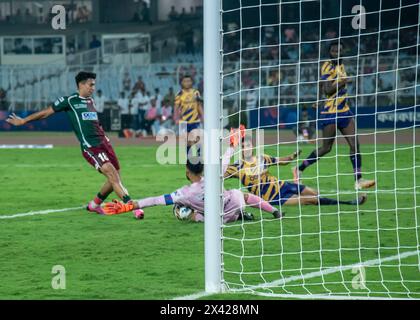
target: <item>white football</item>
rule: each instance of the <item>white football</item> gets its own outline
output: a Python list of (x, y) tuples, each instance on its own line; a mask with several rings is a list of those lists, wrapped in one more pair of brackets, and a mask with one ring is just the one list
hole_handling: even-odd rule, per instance
[(182, 206), (175, 204), (173, 208), (173, 213), (177, 220), (188, 220), (193, 212), (194, 211), (190, 208), (185, 206)]

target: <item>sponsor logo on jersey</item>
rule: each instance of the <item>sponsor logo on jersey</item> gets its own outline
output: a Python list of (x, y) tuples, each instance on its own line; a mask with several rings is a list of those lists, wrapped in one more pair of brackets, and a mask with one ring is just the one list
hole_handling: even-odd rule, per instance
[(98, 120), (98, 116), (96, 112), (83, 112), (82, 115), (82, 119), (86, 121), (96, 121)]

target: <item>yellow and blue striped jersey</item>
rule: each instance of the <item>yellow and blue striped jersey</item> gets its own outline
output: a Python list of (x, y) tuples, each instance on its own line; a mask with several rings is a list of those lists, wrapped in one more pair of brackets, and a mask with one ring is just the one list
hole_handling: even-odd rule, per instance
[[(347, 103), (347, 84), (337, 92), (327, 96), (325, 103), (320, 112), (322, 114), (327, 114), (347, 112), (350, 109)], [(335, 80), (338, 78), (342, 78), (347, 77), (347, 75), (343, 64), (334, 64), (330, 61), (326, 61), (323, 65), (321, 69), (321, 80), (325, 81), (328, 80)]]
[(188, 90), (181, 90), (177, 95), (175, 99), (175, 108), (180, 108), (180, 120), (189, 123), (195, 123), (200, 122), (199, 106), (201, 103), (202, 99), (199, 91), (195, 89), (190, 89)]
[(250, 162), (246, 161), (242, 161), (229, 166), (226, 171), (224, 177), (227, 178), (238, 178), (241, 182), (248, 190), (251, 193), (259, 196), (267, 201), (271, 201), (279, 197), (280, 189), (284, 185), (284, 181), (278, 179), (268, 173), (269, 166), (277, 164), (276, 158), (268, 155), (264, 155), (260, 158), (254, 157), (253, 161)]

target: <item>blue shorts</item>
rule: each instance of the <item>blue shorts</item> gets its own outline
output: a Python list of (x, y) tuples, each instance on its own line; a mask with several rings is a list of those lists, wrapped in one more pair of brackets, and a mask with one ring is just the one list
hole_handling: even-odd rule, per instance
[(196, 129), (200, 128), (201, 124), (200, 122), (195, 122), (197, 123), (188, 123), (187, 126), (187, 133), (189, 133), (195, 129)]
[(275, 205), (282, 205), (289, 200), (292, 196), (296, 195), (300, 195), (300, 193), (302, 193), (306, 187), (306, 186), (298, 184), (287, 182), (286, 181), (280, 189), (280, 193), (279, 194), (274, 200), (270, 201), (270, 204)]
[(348, 127), (348, 126), (353, 118), (354, 118), (354, 114), (349, 110), (348, 111), (340, 113), (326, 114), (320, 114), (319, 120), (319, 125), (322, 130), (325, 126), (333, 124), (337, 126), (337, 128), (342, 129)]
[(200, 122), (190, 123), (183, 122), (182, 124), (180, 121), (180, 134), (181, 134), (185, 133), (185, 129), (187, 133), (189, 133), (195, 129), (199, 129), (201, 127), (201, 123)]

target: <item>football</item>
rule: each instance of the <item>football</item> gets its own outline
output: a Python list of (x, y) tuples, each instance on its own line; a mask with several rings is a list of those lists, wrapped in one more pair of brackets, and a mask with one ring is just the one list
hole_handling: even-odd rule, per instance
[(184, 206), (176, 204), (175, 204), (173, 208), (173, 213), (177, 220), (188, 220), (193, 212), (193, 211), (191, 208)]

